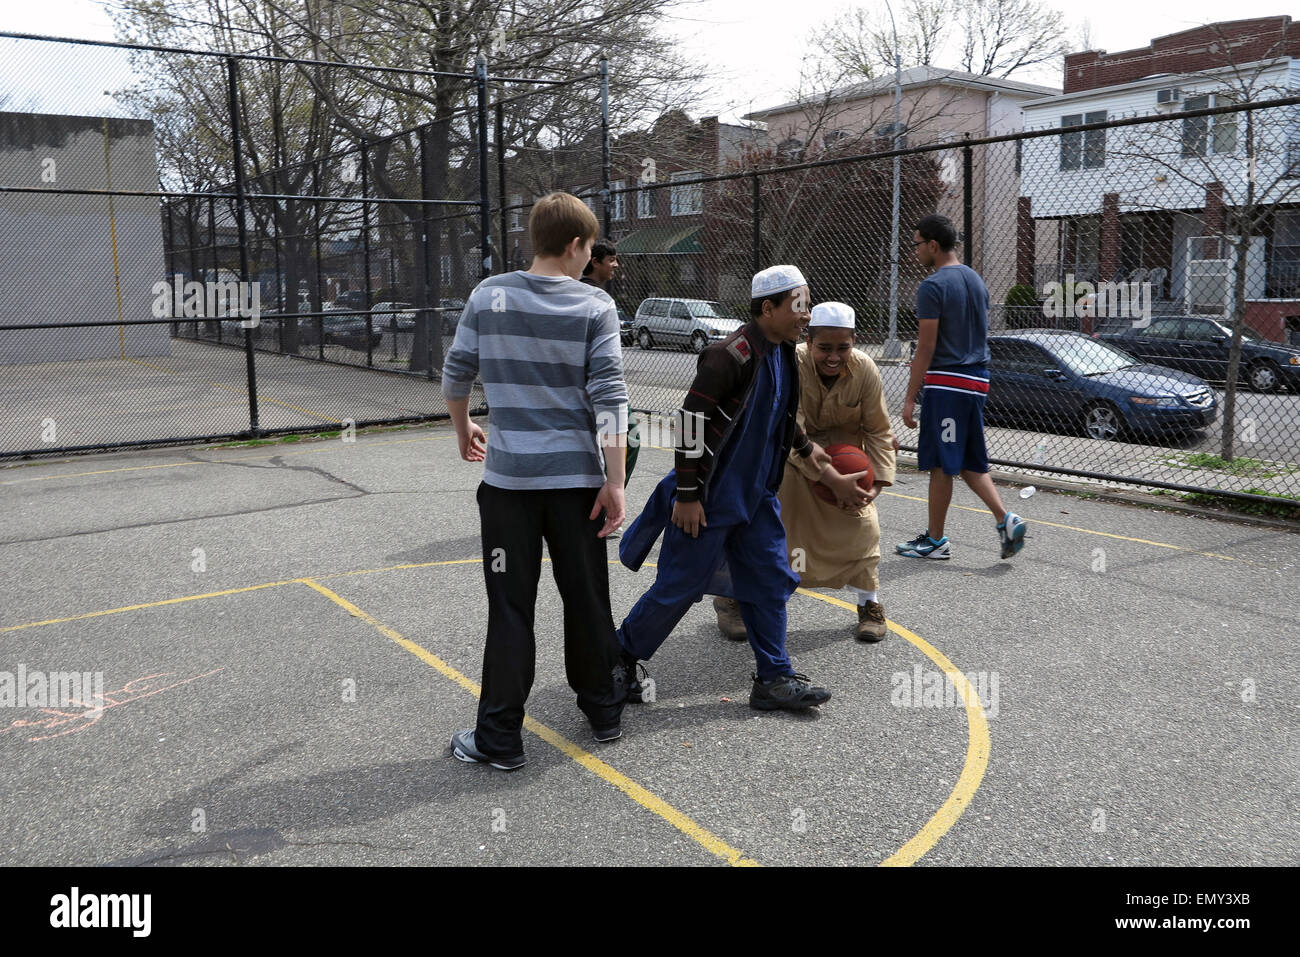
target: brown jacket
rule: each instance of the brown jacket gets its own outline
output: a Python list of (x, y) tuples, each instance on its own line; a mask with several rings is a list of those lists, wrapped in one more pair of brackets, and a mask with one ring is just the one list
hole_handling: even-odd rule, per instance
[[(799, 397), (799, 373), (794, 346), (787, 343), (773, 344), (762, 333), (755, 322), (750, 321), (726, 338), (707, 347), (699, 356), (696, 376), (681, 407), (682, 427), (679, 431), (675, 459), (677, 482), (677, 501), (685, 503), (698, 501), (706, 503), (716, 457), (723, 451), (741, 417), (754, 385), (758, 364), (771, 348), (783, 348), (787, 403), (782, 453), (783, 459), (793, 451), (804, 459), (812, 453), (812, 444), (805, 435), (797, 420)], [(693, 433), (703, 441), (692, 449), (690, 440)]]

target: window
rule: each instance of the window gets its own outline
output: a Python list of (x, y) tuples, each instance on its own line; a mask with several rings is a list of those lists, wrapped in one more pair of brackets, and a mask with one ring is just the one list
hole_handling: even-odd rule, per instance
[[(522, 227), (521, 217), (522, 209), (518, 208), (514, 208), (509, 211), (509, 231), (519, 231)], [(509, 201), (509, 205), (518, 207), (522, 205), (523, 199), (521, 194), (512, 194)]]
[(653, 191), (643, 188), (637, 191), (637, 219), (644, 219), (651, 218), (654, 216), (653, 207)]
[(1006, 372), (1035, 374), (1040, 374), (1055, 363), (1038, 347), (1022, 341), (990, 340), (989, 346), (993, 363), (996, 368)]
[(827, 132), (823, 136), (823, 147), (828, 149), (833, 147), (850, 138), (850, 134), (848, 130), (844, 129), (836, 129)]
[[(1215, 116), (1185, 117), (1182, 122), (1182, 156), (1187, 157), (1207, 155), (1207, 149), (1214, 154), (1231, 154), (1236, 152), (1238, 113)], [(1238, 101), (1228, 94), (1202, 94), (1184, 99), (1184, 110), (1188, 111), (1233, 105)]]
[[(1104, 167), (1106, 142), (1104, 129), (1075, 132), (1063, 132), (1060, 137), (1060, 158), (1059, 169), (1064, 170)], [(1107, 121), (1108, 115), (1105, 110), (1079, 114), (1066, 115), (1061, 118), (1061, 127), (1064, 131), (1070, 127)]]
[(1225, 335), (1225, 330), (1213, 323), (1205, 321), (1185, 320), (1180, 338), (1198, 341), (1211, 341), (1218, 337)]
[(624, 189), (624, 181), (620, 179), (611, 182), (611, 220), (623, 220), (626, 216), (626, 194), (616, 191)]
[[(688, 258), (683, 258), (681, 262), (679, 271), (680, 281), (687, 283), (694, 282), (696, 278), (694, 263)], [(695, 311), (692, 307), (692, 312), (694, 315)]]
[[(670, 215), (676, 216), (702, 213), (703, 184), (697, 183), (692, 185), (675, 186), (670, 188)], [(684, 171), (671, 173), (671, 181), (676, 182), (698, 178), (701, 174), (696, 171)]]
[(689, 314), (685, 303), (679, 302), (672, 302), (669, 314), (670, 318), (684, 320), (689, 318)]
[(1143, 337), (1150, 338), (1159, 338), (1174, 339), (1179, 338), (1181, 321), (1176, 318), (1162, 318), (1153, 320), (1148, 327), (1140, 332)]

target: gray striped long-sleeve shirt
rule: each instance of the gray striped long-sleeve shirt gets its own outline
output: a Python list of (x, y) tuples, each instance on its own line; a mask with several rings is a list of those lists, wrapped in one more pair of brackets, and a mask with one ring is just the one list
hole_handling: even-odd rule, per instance
[(483, 481), (505, 490), (598, 487), (605, 481), (604, 462), (597, 435), (626, 432), (628, 395), (624, 378), (619, 330), (615, 303), (605, 291), (567, 277), (552, 277), (517, 271), (483, 280), (471, 293), (443, 367), (442, 393), (449, 399), (468, 398), (475, 375), (479, 374), (492, 416)]

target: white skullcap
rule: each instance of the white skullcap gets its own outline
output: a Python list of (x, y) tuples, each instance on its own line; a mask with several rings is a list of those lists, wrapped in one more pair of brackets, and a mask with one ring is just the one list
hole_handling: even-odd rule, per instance
[(826, 302), (815, 305), (812, 309), (809, 327), (823, 327), (855, 329), (855, 312), (850, 306), (839, 302)]
[(776, 265), (754, 274), (751, 285), (751, 298), (756, 299), (793, 289), (808, 284), (800, 270), (792, 265)]

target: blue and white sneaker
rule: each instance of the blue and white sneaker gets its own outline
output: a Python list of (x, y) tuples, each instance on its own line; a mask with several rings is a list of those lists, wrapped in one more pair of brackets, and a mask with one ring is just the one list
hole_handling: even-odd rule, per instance
[(1014, 513), (1008, 512), (1005, 516), (1003, 522), (996, 525), (1001, 541), (1001, 558), (1006, 559), (1012, 557), (1024, 547), (1027, 524), (1022, 518)]
[(902, 556), (942, 560), (950, 559), (950, 550), (949, 541), (946, 536), (938, 540), (931, 538), (927, 530), (909, 542), (896, 544), (896, 552)]

